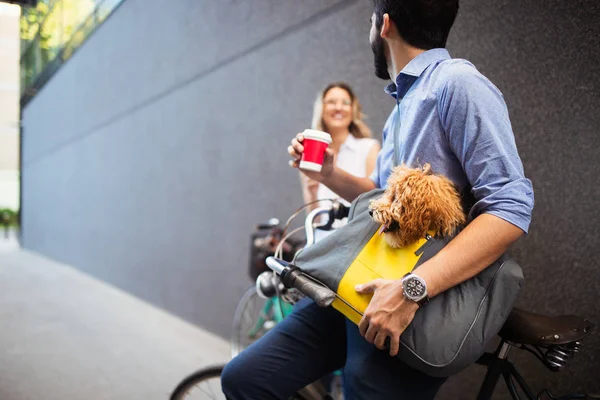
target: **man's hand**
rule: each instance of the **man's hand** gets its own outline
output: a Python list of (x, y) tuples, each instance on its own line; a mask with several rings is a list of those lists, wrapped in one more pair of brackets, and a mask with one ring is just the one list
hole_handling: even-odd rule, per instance
[[(323, 184), (339, 196), (349, 202), (351, 202), (361, 194), (376, 188), (375, 182), (368, 178), (360, 178), (347, 172), (342, 169), (335, 166), (335, 155), (332, 149), (328, 148), (325, 153), (324, 161), (321, 172), (316, 172), (299, 169), (302, 174), (312, 180)], [(288, 148), (288, 153), (294, 159), (289, 161), (290, 166), (294, 168), (298, 168), (304, 149), (303, 143), (304, 137), (300, 132), (291, 142), (291, 144)]]
[[(331, 148), (327, 148), (321, 172), (317, 172), (300, 169), (301, 172), (310, 179), (319, 182), (321, 182), (332, 174), (334, 167), (334, 153)], [(289, 165), (294, 168), (298, 168), (304, 149), (302, 143), (304, 140), (303, 134), (298, 133), (294, 139), (292, 139), (291, 144), (288, 148), (288, 152), (293, 159), (294, 160), (290, 160)]]
[(359, 285), (355, 288), (358, 293), (365, 294), (373, 293), (373, 296), (360, 322), (359, 327), (360, 333), (368, 342), (373, 344), (380, 349), (385, 349), (386, 340), (389, 336), (389, 355), (394, 356), (398, 355), (400, 344), (400, 336), (411, 322), (418, 307), (416, 303), (405, 298), (402, 289), (402, 284), (400, 280), (390, 280), (378, 279), (363, 285)]

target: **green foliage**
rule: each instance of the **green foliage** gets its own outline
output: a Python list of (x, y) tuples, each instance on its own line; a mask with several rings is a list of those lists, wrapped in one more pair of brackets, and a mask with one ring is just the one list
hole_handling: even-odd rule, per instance
[(10, 225), (10, 226), (19, 224), (18, 223), (18, 212), (8, 208), (0, 208), (0, 226)]
[(45, 68), (55, 60), (62, 62), (68, 59), (76, 48), (80, 46), (94, 29), (122, 0), (103, 0), (40, 0), (36, 7), (23, 8), (20, 23), (21, 49), (21, 88), (24, 93), (34, 85), (37, 77), (41, 75)]

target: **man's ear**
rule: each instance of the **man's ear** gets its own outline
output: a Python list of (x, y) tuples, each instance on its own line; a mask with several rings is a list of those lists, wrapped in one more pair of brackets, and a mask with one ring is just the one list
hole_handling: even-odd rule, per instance
[(383, 20), (380, 32), (380, 36), (385, 39), (389, 38), (391, 31), (391, 20), (389, 16), (386, 12), (383, 16)]

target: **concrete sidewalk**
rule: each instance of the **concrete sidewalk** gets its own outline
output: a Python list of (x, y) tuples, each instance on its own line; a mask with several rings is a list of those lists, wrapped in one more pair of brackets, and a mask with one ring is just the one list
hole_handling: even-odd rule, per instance
[(166, 399), (174, 387), (184, 376), (201, 367), (226, 361), (229, 356), (229, 344), (222, 339), (68, 266), (57, 263), (35, 254), (20, 250), (15, 240), (7, 241), (1, 238), (0, 246), (0, 400), (73, 400), (128, 399), (135, 400)]

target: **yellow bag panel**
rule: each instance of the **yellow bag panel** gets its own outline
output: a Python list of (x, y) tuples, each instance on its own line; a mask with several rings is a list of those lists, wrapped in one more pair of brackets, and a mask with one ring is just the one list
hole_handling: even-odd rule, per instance
[(366, 295), (356, 293), (355, 285), (366, 283), (379, 278), (397, 280), (412, 270), (421, 257), (414, 254), (428, 240), (424, 238), (410, 245), (400, 249), (391, 248), (385, 241), (383, 234), (376, 232), (352, 263), (345, 273), (341, 280), (337, 291), (338, 295), (358, 310), (360, 314), (355, 311), (338, 298), (331, 305), (356, 324), (358, 324), (372, 297), (372, 294)]

